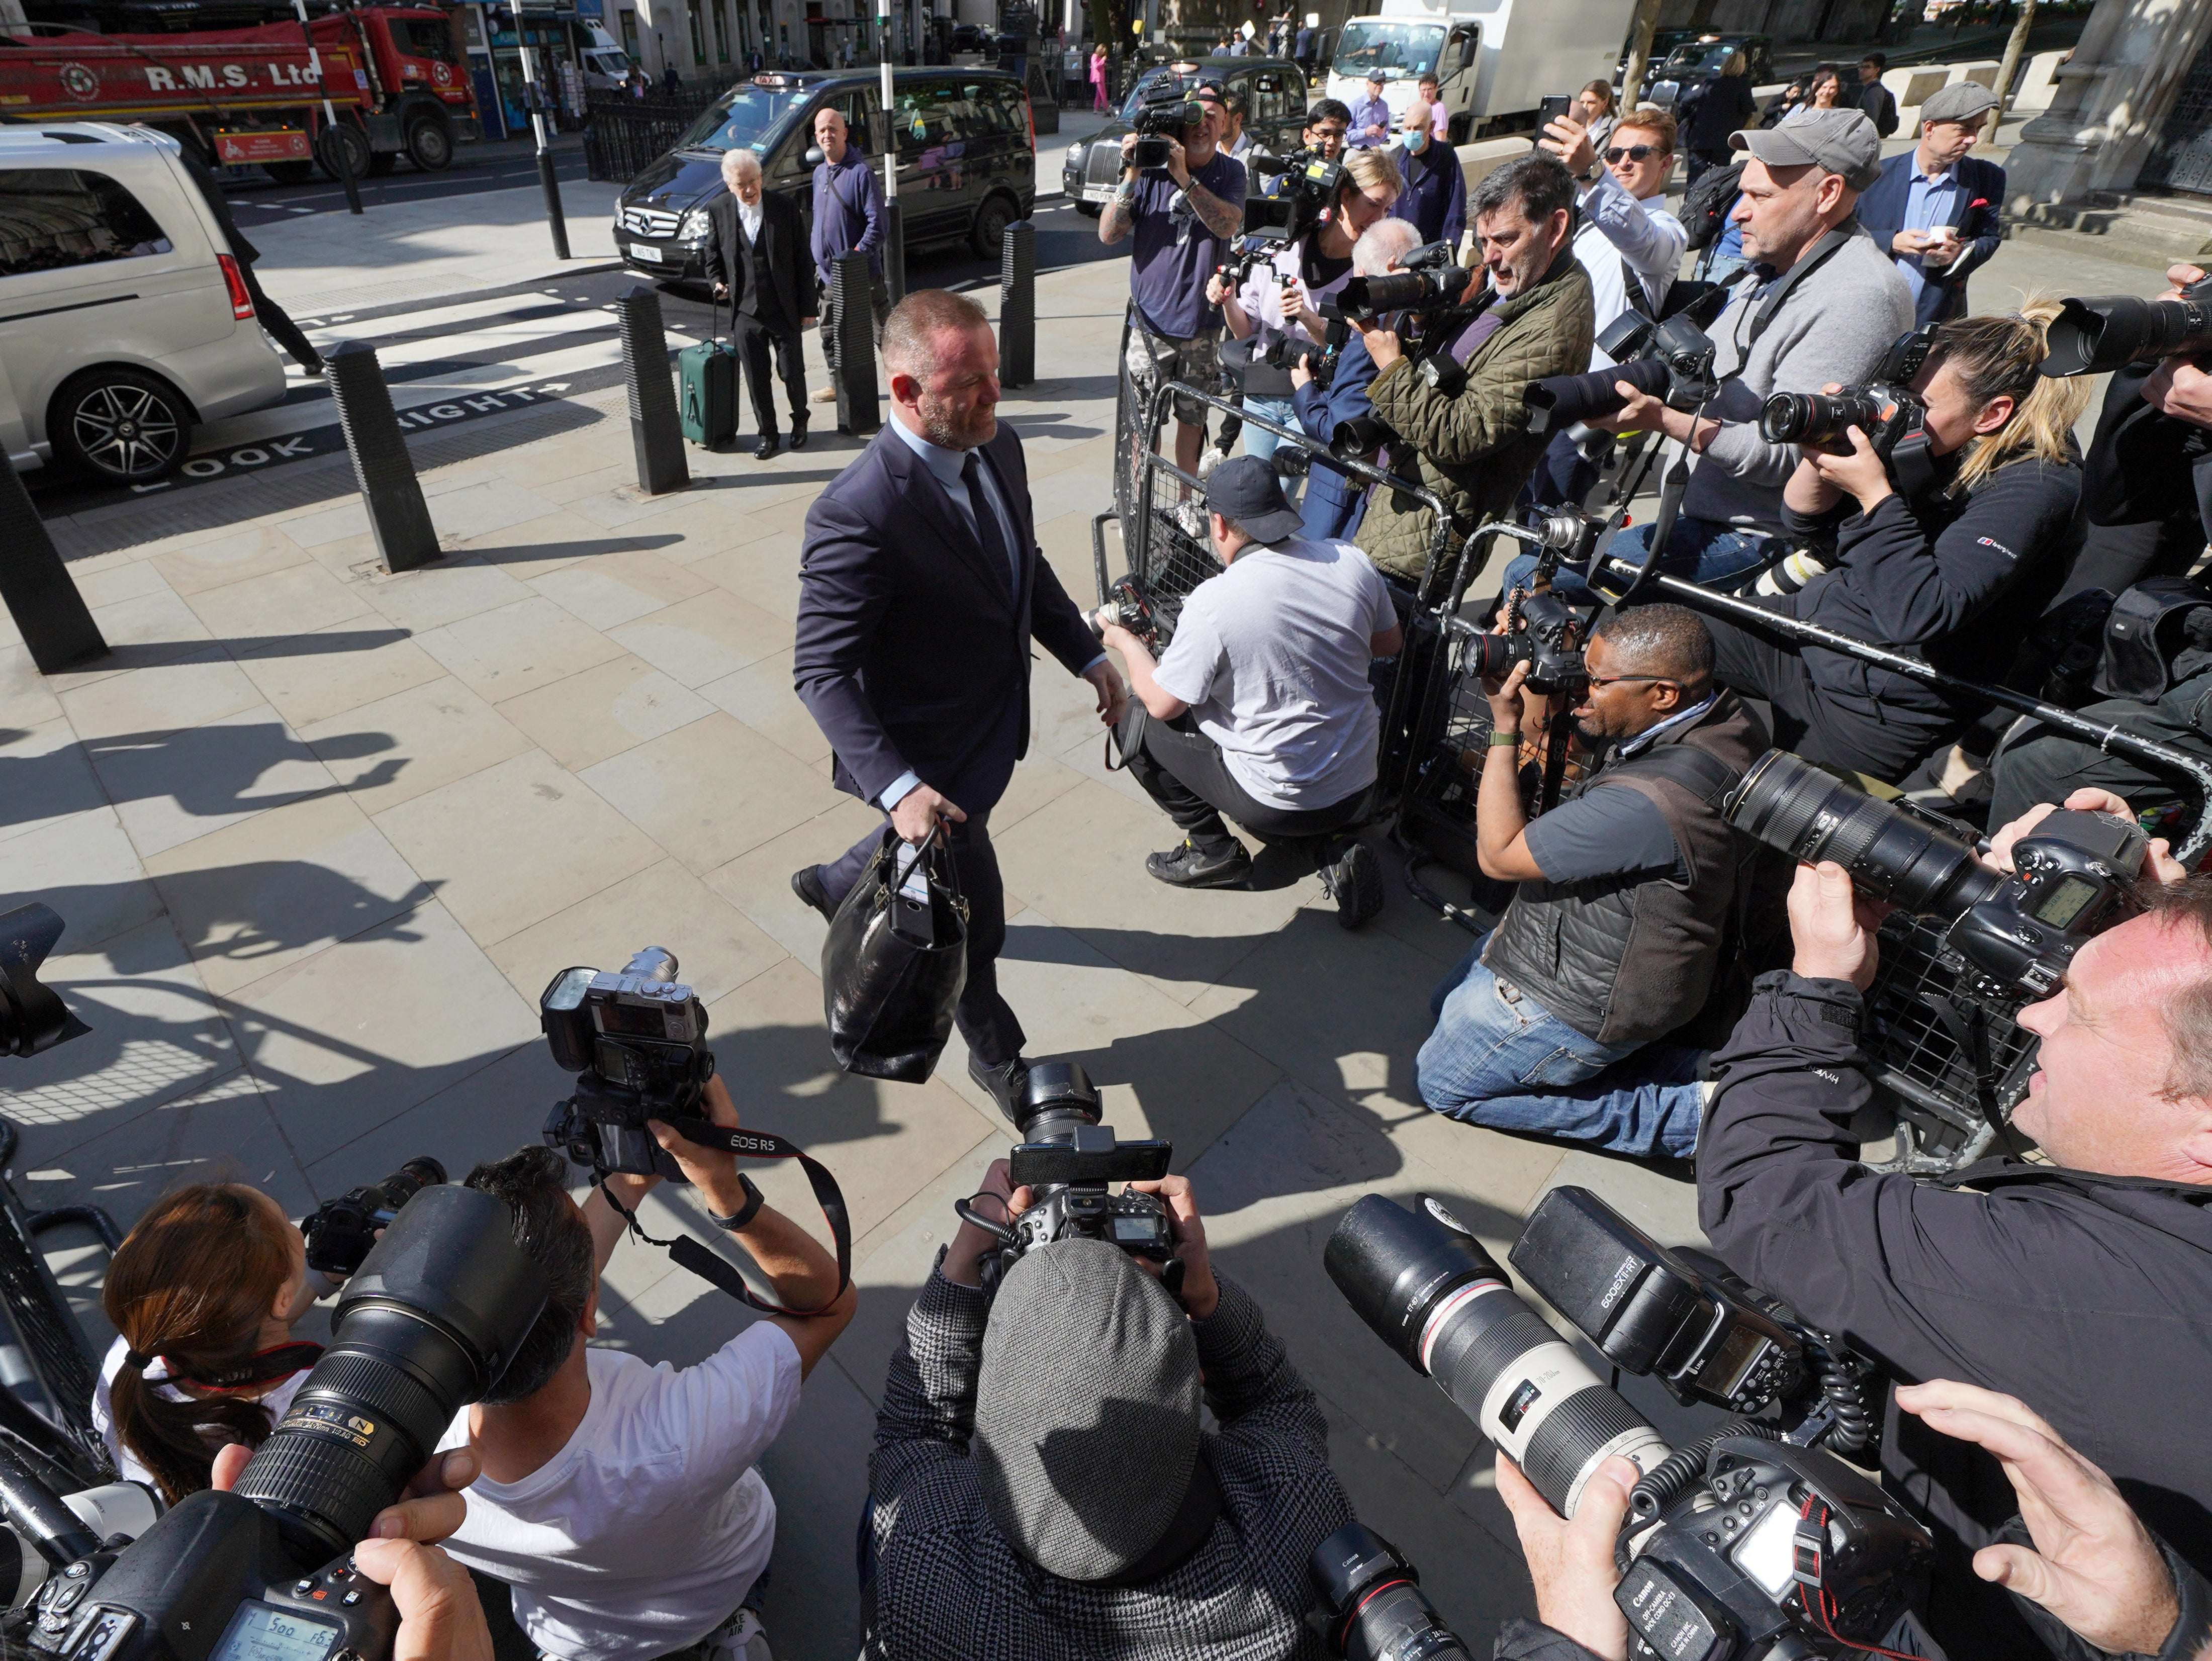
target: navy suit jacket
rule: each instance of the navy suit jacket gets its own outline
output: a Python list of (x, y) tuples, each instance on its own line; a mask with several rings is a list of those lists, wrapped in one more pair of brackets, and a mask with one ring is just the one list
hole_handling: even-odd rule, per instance
[(806, 516), (793, 668), (796, 691), (834, 747), (836, 785), (872, 802), (908, 770), (939, 790), (967, 779), (992, 800), (954, 800), (969, 811), (988, 810), (1028, 744), (1031, 635), (1074, 675), (1099, 654), (1097, 641), (1036, 545), (1022, 443), (1004, 421), (984, 451), (1010, 509), (1023, 568), (1019, 595), (956, 513), (921, 459), (886, 424), (867, 447), (817, 498)]
[[(1923, 272), (1927, 281), (1918, 297), (1916, 322), (1943, 322), (1966, 313), (1966, 277), (1992, 257), (2001, 244), (2000, 211), (2005, 195), (2005, 171), (1995, 163), (1969, 155), (1956, 163), (1959, 183), (1964, 193), (1959, 236), (1969, 246), (1966, 259), (1956, 273), (1946, 277)], [(1909, 192), (1915, 168), (1915, 152), (1908, 150), (1889, 158), (1883, 165), (1881, 177), (1858, 198), (1857, 216), (1878, 246), (1887, 252), (1897, 233), (1904, 228)], [(1977, 209), (1965, 205), (1978, 198), (1984, 204)]]
[[(1329, 389), (1326, 392), (1314, 381), (1294, 390), (1293, 403), (1299, 423), (1309, 436), (1326, 446), (1338, 425), (1373, 414), (1368, 391), (1376, 374), (1361, 334), (1352, 332), (1341, 351)], [(1303, 532), (1309, 537), (1348, 539), (1356, 529), (1366, 486), (1322, 464), (1311, 466), (1302, 505)]]

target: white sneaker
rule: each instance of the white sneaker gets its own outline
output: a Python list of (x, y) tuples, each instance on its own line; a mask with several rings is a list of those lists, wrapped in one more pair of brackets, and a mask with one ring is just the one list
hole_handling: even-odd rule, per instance
[(750, 1609), (741, 1609), (720, 1628), (708, 1636), (702, 1646), (709, 1661), (773, 1661), (764, 1629), (757, 1614)]
[(834, 383), (817, 389), (811, 395), (811, 401), (815, 403), (827, 403), (835, 401), (836, 393)]

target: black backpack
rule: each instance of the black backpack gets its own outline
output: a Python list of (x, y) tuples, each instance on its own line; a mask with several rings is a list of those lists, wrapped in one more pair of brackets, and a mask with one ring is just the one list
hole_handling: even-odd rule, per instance
[(1703, 249), (1723, 232), (1734, 202), (1740, 192), (1740, 182), (1747, 162), (1742, 161), (1706, 170), (1687, 191), (1679, 218), (1688, 234), (1687, 246), (1692, 250)]

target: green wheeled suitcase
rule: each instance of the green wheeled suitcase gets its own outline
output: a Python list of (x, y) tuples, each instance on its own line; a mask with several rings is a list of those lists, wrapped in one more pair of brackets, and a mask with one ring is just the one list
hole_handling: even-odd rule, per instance
[(732, 443), (736, 438), (739, 365), (735, 344), (717, 338), (712, 332), (719, 321), (718, 314), (710, 320), (710, 338), (683, 350), (678, 355), (680, 421), (684, 437), (693, 444), (713, 449)]

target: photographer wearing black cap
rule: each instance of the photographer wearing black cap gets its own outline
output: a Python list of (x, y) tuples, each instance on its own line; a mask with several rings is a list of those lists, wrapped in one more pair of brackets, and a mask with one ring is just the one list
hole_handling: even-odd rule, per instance
[[(980, 1261), (1000, 1240), (964, 1221), (910, 1311), (878, 1411), (862, 1573), (863, 1661), (1189, 1661), (1228, 1655), (1316, 1661), (1328, 1652), (1303, 1617), (1310, 1601), (1308, 1557), (1352, 1512), (1328, 1463), (1326, 1420), (1249, 1294), (1211, 1269), (1198, 1204), (1184, 1177), (1136, 1186), (1166, 1202), (1183, 1275), (1180, 1309), (1151, 1265), (1096, 1238), (1066, 1238), (1031, 1249), (1007, 1271), (993, 1299), (981, 1290)], [(996, 1161), (975, 1205), (1018, 1216), (1031, 1198)], [(1200, 1430), (1201, 1397), (1219, 1427)]]

